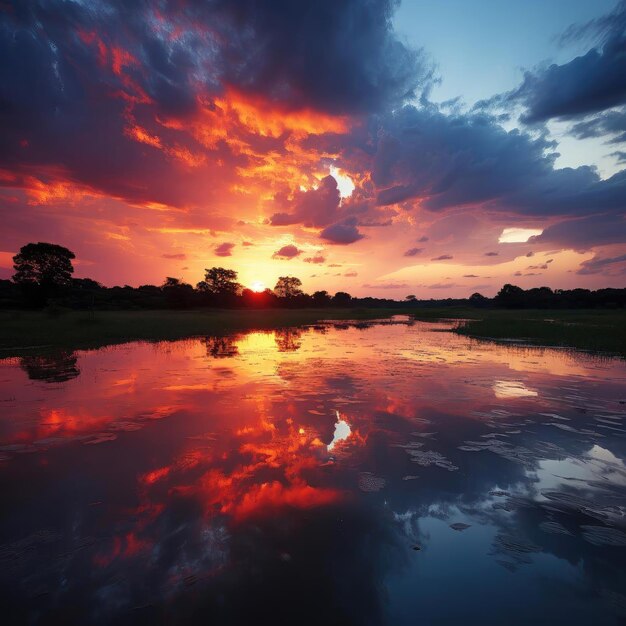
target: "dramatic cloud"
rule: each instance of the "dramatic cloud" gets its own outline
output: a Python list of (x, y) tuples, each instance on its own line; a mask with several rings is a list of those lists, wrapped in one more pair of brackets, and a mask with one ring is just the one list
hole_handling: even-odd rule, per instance
[(437, 257), (432, 258), (431, 261), (436, 261), (449, 260), (453, 259), (453, 256), (446, 254), (444, 254)]
[(626, 143), (626, 110), (622, 109), (605, 112), (589, 119), (578, 122), (572, 126), (569, 132), (574, 136), (579, 139), (602, 137), (606, 139), (608, 143)]
[(215, 255), (221, 257), (227, 257), (232, 255), (232, 250), (236, 245), (233, 243), (224, 242), (216, 247), (214, 251)]
[(595, 215), (580, 219), (575, 219), (559, 222), (545, 229), (541, 235), (531, 238), (528, 243), (559, 245), (580, 250), (586, 250), (599, 245), (618, 244), (626, 242), (626, 216), (614, 215)]
[(619, 164), (623, 164), (622, 163), (626, 164), (626, 151), (617, 151), (610, 154), (617, 159)]
[(290, 244), (284, 246), (277, 251), (273, 254), (273, 258), (278, 259), (291, 259), (296, 257), (302, 254), (302, 250), (298, 249), (294, 244)]
[[(383, 281), (426, 250), (436, 261), (423, 279), (452, 289), (447, 274), (472, 276), (487, 264), (495, 268), (533, 251), (592, 250), (598, 259), (618, 258), (625, 240), (626, 171), (616, 172), (615, 162), (626, 162), (620, 143), (626, 138), (624, 80), (625, 2), (614, 13), (582, 27), (597, 38), (591, 51), (568, 63), (530, 72), (518, 90), (495, 99), (502, 105), (523, 107), (529, 121), (570, 118), (569, 132), (578, 138), (601, 137), (614, 146), (611, 175), (592, 166), (558, 168), (558, 148), (543, 126), (512, 128), (514, 119), (483, 112), (492, 109), (429, 102), (429, 90), (435, 82), (426, 54), (409, 48), (396, 35), (391, 24), (396, 0), (316, 0), (155, 2), (30, 0), (9, 3), (0, 14), (0, 219), (0, 253), (11, 257), (27, 240), (55, 240), (77, 252), (77, 275), (89, 275), (103, 282), (158, 283), (177, 261), (186, 261), (184, 279), (194, 283), (202, 277), (207, 252), (231, 257), (235, 243), (241, 283), (274, 282), (279, 264), (268, 260), (297, 258), (312, 264), (327, 263), (321, 245), (341, 246), (341, 266), (355, 268), (372, 289), (385, 289)], [(582, 260), (573, 254), (565, 265), (560, 257), (550, 273), (573, 278)], [(499, 239), (510, 230), (543, 233), (525, 242)], [(320, 272), (306, 289), (341, 287), (350, 272), (343, 270), (336, 285), (324, 284)], [(10, 276), (11, 263), (0, 265), (0, 276)], [(524, 266), (489, 272), (500, 277)]]
[(217, 18), (218, 24), (223, 23), (221, 33), (225, 38), (224, 55), (229, 57), (224, 79), (248, 90), (260, 91), (287, 102), (292, 106), (309, 106), (336, 113), (360, 113), (378, 110), (412, 94), (428, 74), (419, 53), (410, 50), (396, 38), (392, 29), (391, 20), (395, 3), (390, 0), (339, 0), (331, 2), (312, 0), (301, 2), (279, 0), (269, 3), (256, 0), (239, 0), (235, 2), (225, 1), (207, 4), (201, 13), (208, 25)]
[[(92, 190), (138, 202), (177, 206), (202, 205), (211, 186), (216, 192), (233, 183), (238, 171), (264, 172), (283, 151), (295, 152), (296, 135), (344, 131), (346, 115), (374, 112), (399, 103), (429, 82), (429, 73), (419, 52), (410, 50), (396, 38), (391, 23), (394, 3), (388, 0), (326, 2), (281, 0), (267, 4), (254, 0), (151, 4), (116, 1), (82, 3), (53, 0), (45, 3), (19, 2), (0, 14), (0, 38), (3, 138), (0, 161), (22, 171), (11, 184), (26, 185), (25, 171), (36, 164), (38, 178), (48, 167), (46, 184), (61, 176)], [(170, 184), (175, 174), (181, 184)]]
[(608, 268), (613, 270), (617, 266), (619, 273), (623, 274), (626, 273), (626, 254), (615, 257), (595, 257), (582, 263), (580, 269), (576, 272), (581, 275), (597, 274)]
[(419, 248), (415, 247), (417, 248), (411, 248), (405, 251), (403, 256), (407, 257), (411, 257), (415, 256), (419, 254), (423, 251), (423, 248)]
[(534, 73), (528, 72), (521, 86), (510, 96), (510, 100), (518, 100), (528, 109), (523, 118), (526, 123), (540, 122), (553, 118), (572, 118), (601, 111), (623, 104), (626, 100), (626, 57), (623, 52), (626, 39), (623, 35), (618, 35), (606, 42), (602, 49), (593, 49), (583, 56), (577, 58), (564, 65), (553, 65), (544, 71)]
[(300, 223), (308, 227), (324, 227), (336, 221), (339, 216), (340, 196), (337, 182), (334, 177), (329, 175), (324, 178), (317, 189), (298, 193), (294, 205), (293, 213), (276, 213), (269, 219), (272, 226), (282, 226)]
[(320, 234), (321, 238), (335, 244), (348, 244), (353, 243), (363, 238), (365, 236), (360, 233), (357, 227), (357, 219), (352, 217), (326, 227)]
[(377, 187), (379, 204), (386, 205), (420, 198), (420, 207), (434, 211), (479, 205), (495, 211), (508, 211), (530, 216), (548, 216), (593, 213), (600, 204), (606, 211), (622, 211), (626, 209), (626, 176), (621, 172), (604, 181), (592, 167), (555, 169), (554, 162), (556, 155), (550, 151), (555, 145), (543, 136), (535, 137), (517, 130), (507, 131), (492, 117), (479, 113), (447, 115), (432, 105), (419, 109), (412, 106), (406, 106), (386, 117), (378, 133), (379, 140), (374, 160), (372, 176)]

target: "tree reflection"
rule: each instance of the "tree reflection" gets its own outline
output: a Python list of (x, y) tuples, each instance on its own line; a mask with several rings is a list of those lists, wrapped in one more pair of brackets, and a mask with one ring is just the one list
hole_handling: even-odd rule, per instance
[(275, 342), (279, 352), (289, 352), (296, 351), (301, 347), (302, 343), (301, 339), (302, 335), (302, 331), (298, 329), (282, 329), (275, 331)]
[(237, 356), (239, 353), (239, 349), (235, 342), (235, 338), (228, 336), (224, 336), (222, 337), (205, 337), (202, 341), (206, 348), (207, 356), (214, 358), (227, 358)]
[(20, 366), (31, 380), (40, 380), (51, 383), (60, 382), (65, 382), (77, 377), (80, 373), (80, 369), (77, 366), (77, 357), (73, 351), (60, 351), (43, 355), (33, 355), (25, 356), (20, 359)]

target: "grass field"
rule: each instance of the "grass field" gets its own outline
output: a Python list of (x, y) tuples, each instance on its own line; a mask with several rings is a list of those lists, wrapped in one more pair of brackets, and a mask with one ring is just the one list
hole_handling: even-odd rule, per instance
[(447, 318), (468, 320), (456, 329), (458, 333), (475, 338), (502, 341), (516, 341), (536, 345), (569, 347), (585, 350), (609, 353), (626, 357), (626, 310), (511, 310), (451, 308), (447, 309), (423, 309), (415, 314), (417, 318), (425, 321)]
[(403, 311), (380, 309), (295, 309), (237, 310), (205, 310), (104, 311), (88, 312), (68, 311), (54, 317), (39, 311), (0, 311), (0, 357), (12, 356), (48, 348), (60, 347), (69, 348), (90, 348), (136, 340), (170, 340), (201, 335), (219, 335), (231, 332), (249, 330), (266, 330), (312, 323), (327, 319), (355, 319), (364, 320), (386, 317)]
[(93, 313), (71, 311), (52, 317), (43, 312), (25, 311), (0, 312), (0, 358), (58, 347), (71, 348), (89, 348), (135, 340), (170, 340), (201, 335), (218, 335), (234, 331), (263, 330), (314, 323), (326, 319), (352, 319), (363, 320), (381, 318), (396, 314), (410, 314), (420, 320), (460, 319), (465, 321), (456, 329), (458, 333), (479, 339), (502, 341), (516, 341), (534, 345), (560, 346), (607, 353), (626, 357), (626, 310), (501, 310), (458, 308), (412, 309), (321, 309), (146, 311), (100, 311)]

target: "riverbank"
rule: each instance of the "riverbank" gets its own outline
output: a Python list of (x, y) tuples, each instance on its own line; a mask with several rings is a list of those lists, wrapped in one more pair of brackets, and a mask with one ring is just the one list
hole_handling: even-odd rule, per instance
[(445, 309), (420, 310), (414, 314), (418, 319), (426, 321), (445, 318), (466, 320), (455, 330), (460, 334), (477, 339), (513, 342), (536, 345), (566, 347), (615, 355), (626, 358), (626, 310), (516, 310), (451, 308)]
[(0, 311), (0, 358), (53, 348), (85, 349), (137, 340), (155, 341), (162, 340), (172, 340), (201, 335), (221, 335), (226, 333), (254, 330), (267, 330), (315, 323), (324, 320), (345, 320), (350, 319), (365, 320), (383, 318), (408, 312), (401, 309), (339, 309), (325, 308), (319, 309), (198, 310), (98, 311), (93, 312), (67, 311), (55, 316), (39, 311)]
[(90, 348), (136, 340), (172, 340), (201, 335), (218, 335), (249, 330), (267, 330), (315, 323), (324, 320), (368, 320), (406, 314), (423, 321), (450, 319), (463, 320), (455, 330), (460, 334), (481, 340), (510, 341), (533, 345), (558, 346), (606, 353), (626, 357), (626, 310), (510, 310), (455, 308), (405, 308), (388, 309), (331, 309), (198, 310), (112, 311), (98, 311), (94, 312), (66, 311), (55, 317), (39, 311), (0, 311), (0, 358), (56, 348), (75, 349)]

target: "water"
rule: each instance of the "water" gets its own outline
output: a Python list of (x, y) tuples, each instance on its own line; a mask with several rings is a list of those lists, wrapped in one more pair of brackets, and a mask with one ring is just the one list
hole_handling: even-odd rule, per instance
[(478, 343), (445, 331), (445, 324), (408, 323), (400, 318), (393, 323), (326, 324), (304, 329), (152, 344), (134, 343), (104, 349), (0, 360), (0, 486), (4, 504), (0, 516), (1, 613), (12, 623), (179, 624), (622, 624), (626, 618), (626, 468), (625, 464), (626, 362), (573, 352)]

